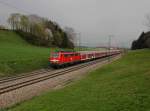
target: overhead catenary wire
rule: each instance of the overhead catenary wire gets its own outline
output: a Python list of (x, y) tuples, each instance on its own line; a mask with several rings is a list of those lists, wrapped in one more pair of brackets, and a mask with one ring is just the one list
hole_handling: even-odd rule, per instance
[(7, 2), (0, 0), (0, 4), (4, 5), (10, 8), (12, 8), (21, 12), (23, 12), (27, 14), (30, 14), (30, 12), (23, 9), (17, 7)]

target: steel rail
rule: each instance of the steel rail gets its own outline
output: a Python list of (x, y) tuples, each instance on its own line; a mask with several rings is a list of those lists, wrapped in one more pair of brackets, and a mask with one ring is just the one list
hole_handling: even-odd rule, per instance
[(6, 86), (5, 86), (1, 88), (0, 89), (0, 95), (14, 90), (27, 86), (37, 83), (50, 79), (58, 76), (63, 75), (67, 73), (75, 71), (86, 67), (90, 66), (99, 62), (105, 61), (108, 57), (106, 57), (104, 58), (98, 59), (94, 61), (88, 62), (84, 64), (80, 65), (70, 68), (68, 68), (63, 71), (55, 72), (51, 74), (46, 75), (42, 77), (39, 77), (32, 79), (21, 82), (20, 82)]
[[(0, 79), (0, 85), (5, 83), (8, 82), (14, 81), (17, 80), (26, 78), (31, 77), (37, 75), (38, 75), (49, 72), (54, 71), (54, 70), (45, 69), (44, 71), (33, 72), (29, 74), (24, 74), (15, 76), (5, 77)], [(101, 58), (105, 58), (108, 56), (103, 56), (105, 57), (101, 57)], [(77, 64), (80, 65), (82, 64)], [(85, 64), (85, 63), (84, 62), (84, 64)]]
[(33, 72), (29, 74), (25, 74), (16, 76), (7, 77), (0, 79), (0, 84), (7, 82), (8, 82), (20, 79), (30, 77), (37, 75), (41, 75), (40, 74), (53, 71), (54, 70), (44, 69), (44, 71)]

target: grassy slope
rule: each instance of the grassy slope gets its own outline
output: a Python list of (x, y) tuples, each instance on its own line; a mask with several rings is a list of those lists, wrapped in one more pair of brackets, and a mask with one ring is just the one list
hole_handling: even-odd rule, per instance
[(49, 52), (50, 52), (48, 48), (42, 48), (33, 46), (29, 44), (25, 41), (19, 36), (15, 33), (14, 32), (2, 31), (0, 29), (0, 72), (6, 74), (0, 74), (0, 76), (4, 76), (10, 74), (14, 74), (23, 72), (27, 72), (32, 70), (44, 67), (46, 67), (48, 63)]
[(123, 58), (113, 63), (93, 72), (88, 76), (82, 80), (73, 85), (72, 85), (60, 90), (54, 91), (44, 94), (41, 96), (33, 98), (33, 99), (16, 106), (8, 110), (13, 111), (146, 111), (150, 110), (150, 54), (150, 50), (140, 50), (142, 51), (131, 52)]

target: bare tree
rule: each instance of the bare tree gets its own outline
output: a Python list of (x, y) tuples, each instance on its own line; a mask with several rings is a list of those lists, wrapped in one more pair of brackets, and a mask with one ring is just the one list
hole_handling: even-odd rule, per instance
[(65, 27), (65, 29), (64, 29), (67, 34), (67, 35), (70, 41), (71, 40), (73, 43), (75, 41), (77, 34), (76, 34), (74, 29), (70, 27)]
[(20, 17), (22, 16), (18, 13), (13, 13), (15, 14), (11, 14), (11, 15), (8, 20), (8, 21), (12, 28), (12, 30), (16, 30), (20, 29), (20, 20), (21, 22)]
[(147, 14), (145, 17), (146, 19), (144, 23), (144, 25), (150, 29), (150, 14)]
[(29, 32), (28, 28), (29, 30), (29, 24), (28, 17), (24, 15), (23, 16), (22, 14), (20, 23), (23, 31), (28, 32)]
[(11, 13), (11, 15), (8, 19), (8, 23), (10, 24), (12, 30), (16, 29), (13, 27), (15, 27), (14, 18), (14, 17)]

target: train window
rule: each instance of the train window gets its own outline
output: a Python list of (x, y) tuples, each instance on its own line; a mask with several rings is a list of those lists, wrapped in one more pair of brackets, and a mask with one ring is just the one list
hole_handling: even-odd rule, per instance
[(76, 53), (75, 56), (78, 56), (78, 53)]
[(64, 54), (64, 57), (69, 57), (76, 56), (76, 54)]
[(64, 57), (68, 57), (68, 54), (64, 54)]
[(52, 57), (57, 58), (59, 57), (59, 54), (58, 53), (54, 53), (53, 52)]

